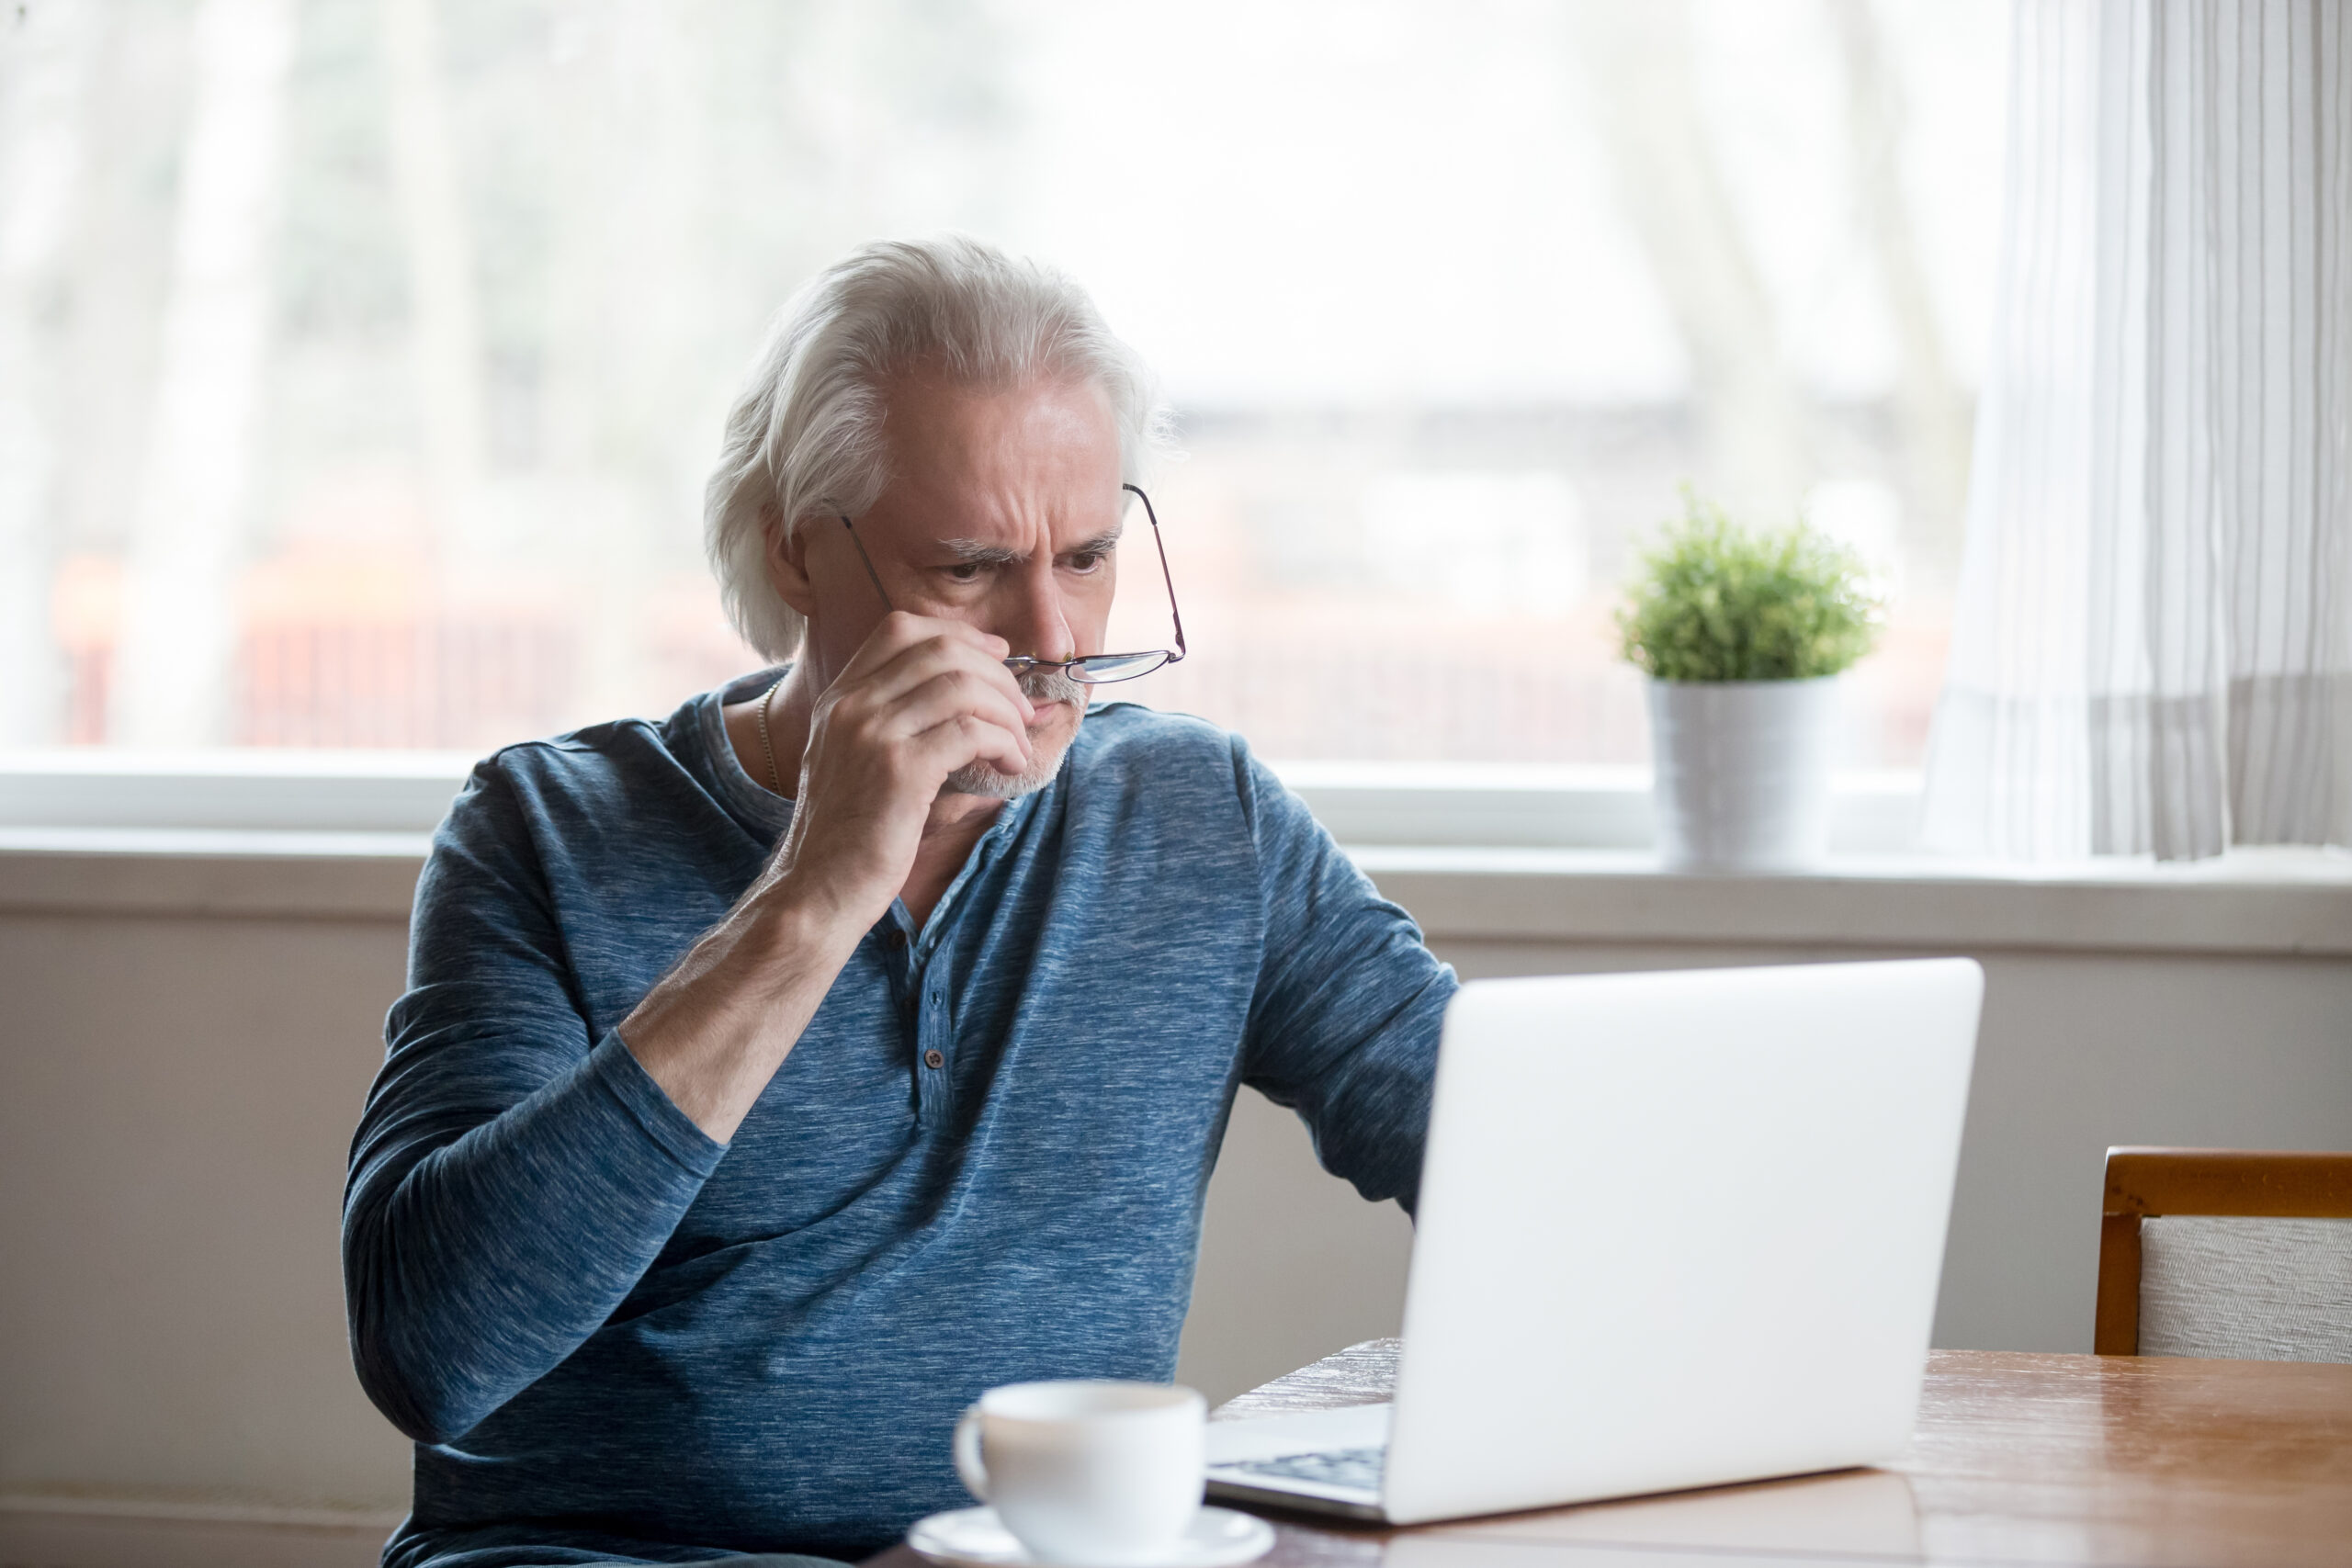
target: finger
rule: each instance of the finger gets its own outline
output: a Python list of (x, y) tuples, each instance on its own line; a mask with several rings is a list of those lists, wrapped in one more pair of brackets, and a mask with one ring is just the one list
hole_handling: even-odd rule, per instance
[(1026, 745), (1017, 733), (967, 713), (951, 716), (910, 739), (910, 751), (942, 780), (976, 761), (984, 761), (1007, 776), (1017, 776), (1031, 765)]
[(895, 611), (884, 617), (843, 670), (842, 678), (853, 678), (876, 670), (907, 649), (934, 638), (969, 647), (994, 661), (1010, 655), (1010, 646), (1004, 639), (962, 622)]
[(1028, 750), (1025, 718), (1000, 693), (964, 671), (951, 670), (929, 680), (870, 716), (869, 731), (885, 742), (906, 740), (954, 717), (966, 714), (996, 726), (1020, 738), (1024, 758)]
[(964, 672), (998, 693), (1020, 713), (1023, 725), (1035, 721), (1035, 709), (1011, 671), (1000, 660), (958, 639), (933, 637), (899, 650), (854, 680), (848, 671), (835, 686), (844, 700), (854, 695), (862, 703), (888, 705), (931, 680), (948, 672)]

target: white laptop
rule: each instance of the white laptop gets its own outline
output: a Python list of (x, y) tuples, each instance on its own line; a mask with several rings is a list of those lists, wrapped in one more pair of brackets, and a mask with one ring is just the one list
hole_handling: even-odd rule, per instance
[(1983, 973), (1967, 959), (1472, 981), (1453, 998), (1444, 1022), (1393, 1404), (1211, 1424), (1207, 1490), (1215, 1497), (1408, 1523), (1846, 1468), (1893, 1458), (1910, 1438), (1922, 1383), (1973, 1055)]

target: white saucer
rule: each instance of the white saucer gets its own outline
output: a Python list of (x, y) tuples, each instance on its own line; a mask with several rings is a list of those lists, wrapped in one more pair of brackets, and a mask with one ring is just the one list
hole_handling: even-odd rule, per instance
[[(916, 1552), (931, 1562), (955, 1568), (1033, 1568), (1038, 1562), (1001, 1523), (992, 1508), (982, 1506), (933, 1514), (917, 1522), (908, 1532), (908, 1542)], [(1227, 1568), (1255, 1560), (1274, 1542), (1273, 1528), (1260, 1518), (1222, 1508), (1204, 1506), (1175, 1551), (1150, 1568)]]

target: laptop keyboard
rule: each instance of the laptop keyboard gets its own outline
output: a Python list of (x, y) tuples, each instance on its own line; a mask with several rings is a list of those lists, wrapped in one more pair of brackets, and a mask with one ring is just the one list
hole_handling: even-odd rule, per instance
[(1385, 1448), (1365, 1447), (1343, 1450), (1310, 1452), (1272, 1459), (1232, 1462), (1215, 1467), (1220, 1471), (1293, 1479), (1322, 1484), (1377, 1492), (1381, 1486)]

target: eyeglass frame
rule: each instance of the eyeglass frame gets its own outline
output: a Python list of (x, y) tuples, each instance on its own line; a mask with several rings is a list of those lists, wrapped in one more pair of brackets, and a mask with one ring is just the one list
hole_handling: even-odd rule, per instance
[[(1016, 674), (1041, 669), (1057, 669), (1080, 684), (1099, 685), (1142, 678), (1184, 660), (1187, 648), (1162, 536), (1152, 502), (1141, 486), (1124, 482), (1121, 488), (1142, 501), (1152, 533), (1169, 599), (1175, 636), (1175, 649), (1124, 653), (1097, 652), (1064, 660), (1047, 660), (1026, 655), (1009, 656), (1001, 662)], [(1161, 661), (1134, 672), (1089, 681), (1078, 669), (1091, 660), (1137, 659), (1159, 655)], [(895, 613), (895, 608), (849, 517), (837, 513), (887, 613)]]

